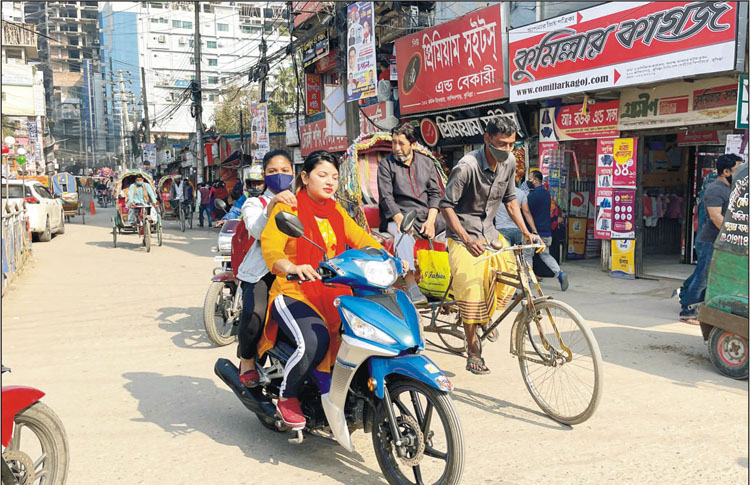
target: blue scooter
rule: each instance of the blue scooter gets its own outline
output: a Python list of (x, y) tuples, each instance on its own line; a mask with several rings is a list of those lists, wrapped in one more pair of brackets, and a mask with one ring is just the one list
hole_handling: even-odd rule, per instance
[[(307, 423), (304, 431), (333, 438), (351, 453), (354, 449), (350, 434), (359, 428), (371, 434), (377, 461), (390, 484), (427, 483), (456, 484), (461, 480), (465, 457), (463, 433), (457, 413), (449, 394), (453, 386), (441, 370), (424, 354), (424, 338), (416, 309), (403, 291), (391, 289), (392, 285), (403, 272), (401, 261), (382, 250), (366, 248), (361, 250), (351, 249), (331, 259), (324, 258), (317, 269), (324, 283), (349, 286), (354, 294), (339, 297), (334, 301), (342, 320), (342, 342), (331, 374), (312, 371), (298, 396)], [(237, 368), (228, 359), (218, 359), (214, 371), (235, 393), (245, 406), (256, 414), (265, 427), (280, 432), (288, 430), (277, 416), (273, 400), (278, 398), (284, 367), (295, 349), (280, 339), (268, 353), (266, 363), (257, 366), (261, 385), (249, 390), (239, 381)], [(276, 225), (284, 234), (295, 238), (304, 237), (304, 227), (295, 215), (282, 212), (275, 217)], [(412, 211), (405, 216), (401, 224), (401, 234), (410, 232), (416, 218), (416, 212)], [(295, 437), (290, 442), (300, 444), (303, 440), (302, 430), (294, 430)]]

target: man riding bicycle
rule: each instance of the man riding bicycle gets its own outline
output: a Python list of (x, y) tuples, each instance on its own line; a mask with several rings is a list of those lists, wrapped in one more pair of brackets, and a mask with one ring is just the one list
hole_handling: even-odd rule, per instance
[[(128, 224), (133, 225), (136, 223), (140, 206), (146, 206), (152, 209), (158, 201), (150, 184), (144, 184), (144, 177), (139, 174), (136, 178), (135, 183), (131, 184), (128, 190), (127, 205), (129, 209), (128, 214)], [(156, 211), (151, 209), (150, 213), (153, 222), (156, 223)]]
[(183, 181), (180, 175), (176, 175), (173, 180), (171, 191), (170, 203), (176, 214), (179, 216), (179, 208), (181, 203), (184, 209), (186, 213), (192, 209), (193, 197), (192, 188), (188, 182)]
[(516, 161), (511, 152), (516, 138), (516, 125), (508, 118), (496, 117), (485, 126), (484, 147), (466, 154), (451, 171), (445, 190), (445, 194), (439, 205), (448, 227), (448, 238), (449, 264), (454, 278), (452, 282), (454, 295), (459, 307), (468, 347), (467, 370), (475, 374), (486, 374), (490, 372), (482, 357), (476, 331), (477, 325), (487, 325), (497, 307), (498, 299), (509, 298), (512, 294), (512, 287), (503, 287), (503, 294), (496, 293), (496, 270), (504, 269), (509, 263), (500, 255), (485, 260), (477, 264), (477, 258), (486, 254), (486, 246), (498, 241), (500, 236), (493, 222), (500, 203), (504, 204), (511, 219), (518, 227), (526, 242), (543, 244), (539, 236), (531, 234), (525, 224), (516, 198), (514, 182)]

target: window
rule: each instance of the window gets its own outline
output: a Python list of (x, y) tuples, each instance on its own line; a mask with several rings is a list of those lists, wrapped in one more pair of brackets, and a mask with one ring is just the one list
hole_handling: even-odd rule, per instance
[(183, 21), (182, 23), (182, 27), (186, 29), (192, 29), (193, 27), (193, 23), (191, 22)]
[(194, 40), (190, 39), (189, 42), (189, 47), (193, 48), (194, 46)]
[(227, 32), (229, 31), (229, 26), (228, 24), (218, 23), (217, 26), (218, 31)]
[(152, 18), (150, 19), (151, 23), (158, 23), (160, 19), (156, 18)]
[(71, 59), (78, 59), (80, 58), (80, 54), (78, 51), (74, 50), (68, 50), (68, 58)]
[(167, 18), (159, 18), (159, 22), (163, 24), (167, 24), (168, 22)]
[(218, 62), (217, 63), (217, 59), (209, 59), (208, 61), (208, 65), (211, 66), (217, 66)]
[(214, 76), (210, 76), (209, 78), (208, 76), (208, 83), (211, 84), (218, 84), (218, 77)]
[(204, 12), (207, 13), (211, 13), (212, 11), (212, 6), (209, 4), (204, 4)]
[(217, 46), (217, 42), (215, 41), (207, 41), (207, 43), (206, 47), (209, 48), (216, 48)]
[(195, 81), (195, 75), (190, 75), (190, 79), (191, 81)]
[(190, 64), (193, 65), (195, 64), (195, 60), (194, 57), (190, 57)]
[(182, 24), (182, 22), (178, 20), (173, 20), (172, 23), (172, 27), (175, 28), (181, 28)]

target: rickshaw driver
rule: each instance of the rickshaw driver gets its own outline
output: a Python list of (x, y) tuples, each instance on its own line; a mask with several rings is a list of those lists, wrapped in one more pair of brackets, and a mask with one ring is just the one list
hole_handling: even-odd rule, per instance
[[(146, 184), (144, 189), (144, 178), (139, 174), (136, 178), (135, 183), (130, 185), (128, 192), (127, 205), (129, 209), (128, 216), (128, 224), (133, 225), (137, 222), (138, 211), (135, 206), (148, 206), (154, 209), (157, 199), (150, 184)], [(153, 223), (156, 223), (157, 219), (156, 210), (151, 210), (150, 212)]]
[(445, 190), (445, 194), (439, 205), (448, 227), (448, 248), (451, 273), (455, 276), (452, 283), (455, 297), (459, 307), (466, 337), (468, 353), (466, 369), (475, 374), (486, 374), (490, 372), (481, 355), (481, 347), (478, 343), (476, 327), (489, 322), (497, 306), (498, 297), (504, 298), (512, 294), (513, 287), (501, 288), (509, 295), (496, 295), (496, 270), (503, 270), (505, 252), (476, 265), (476, 259), (485, 253), (485, 245), (499, 240), (500, 235), (494, 225), (494, 218), (501, 202), (527, 242), (544, 244), (539, 236), (529, 233), (516, 198), (514, 182), (516, 161), (511, 152), (516, 138), (516, 127), (509, 118), (495, 117), (485, 126), (484, 147), (469, 153), (459, 160), (451, 172)]

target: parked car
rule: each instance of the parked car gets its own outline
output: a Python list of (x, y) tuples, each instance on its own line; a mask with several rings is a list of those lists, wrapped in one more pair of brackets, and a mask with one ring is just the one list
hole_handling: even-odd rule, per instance
[(24, 190), (22, 181), (12, 180), (2, 186), (2, 200), (24, 200), (29, 222), (30, 230), (40, 241), (45, 242), (50, 240), (53, 234), (63, 234), (65, 230), (64, 222), (63, 205), (61, 200), (52, 196), (46, 187), (37, 181), (26, 181)]

